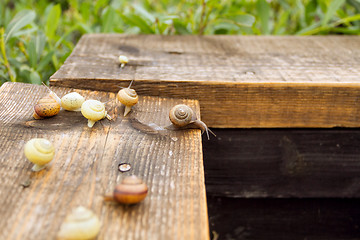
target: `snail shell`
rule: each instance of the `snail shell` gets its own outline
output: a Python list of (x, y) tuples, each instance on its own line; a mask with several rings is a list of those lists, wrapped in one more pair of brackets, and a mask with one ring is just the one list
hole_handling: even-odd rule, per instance
[(97, 216), (90, 210), (84, 207), (80, 206), (75, 209), (67, 216), (61, 226), (58, 235), (57, 234), (58, 239), (65, 240), (82, 240), (95, 239), (98, 234), (100, 230), (101, 224)]
[(72, 111), (80, 111), (81, 107), (85, 100), (83, 96), (76, 92), (72, 92), (67, 94), (61, 98), (61, 105), (65, 110)]
[(36, 119), (41, 119), (54, 116), (58, 114), (60, 110), (60, 105), (58, 101), (51, 95), (49, 94), (49, 95), (44, 97), (38, 101), (36, 105), (34, 106), (34, 110), (33, 117)]
[(183, 127), (189, 124), (195, 120), (194, 117), (194, 113), (192, 109), (188, 106), (183, 104), (180, 104), (175, 106), (170, 110), (169, 115), (170, 121), (177, 127)]
[(51, 142), (49, 140), (42, 138), (33, 138), (26, 143), (24, 149), (24, 153), (27, 159), (31, 162), (35, 164), (33, 168), (31, 169), (34, 171), (39, 171), (44, 168), (46, 164), (52, 160), (55, 154), (55, 149)]
[(115, 187), (111, 200), (113, 200), (119, 203), (126, 204), (135, 204), (141, 202), (147, 196), (148, 190), (148, 189), (145, 183), (139, 178), (133, 175), (127, 177), (123, 179), (121, 183)]
[(138, 103), (138, 96), (135, 90), (130, 88), (130, 85), (128, 88), (124, 88), (119, 91), (117, 95), (117, 99), (124, 105), (125, 105), (125, 109), (124, 116), (125, 116), (131, 111), (131, 107)]
[(170, 120), (172, 123), (171, 127), (170, 125), (167, 129), (171, 129), (175, 128), (176, 129), (197, 128), (202, 130), (202, 134), (205, 131), (209, 140), (209, 132), (216, 136), (207, 126), (205, 123), (200, 120), (197, 119), (195, 114), (193, 110), (188, 106), (184, 104), (180, 104), (175, 106), (170, 110), (169, 115)]
[(88, 126), (91, 128), (95, 123), (95, 122), (100, 120), (108, 116), (106, 111), (105, 109), (105, 105), (101, 102), (97, 100), (87, 100), (82, 104), (81, 108), (81, 112), (84, 117), (88, 119)]
[(128, 57), (127, 57), (124, 55), (120, 55), (119, 57), (119, 61), (121, 65), (121, 69), (122, 68), (127, 64), (129, 60)]

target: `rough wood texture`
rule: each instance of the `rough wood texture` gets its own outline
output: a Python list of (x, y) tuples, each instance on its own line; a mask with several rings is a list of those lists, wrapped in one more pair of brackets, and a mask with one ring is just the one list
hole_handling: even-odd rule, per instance
[(238, 198), (212, 197), (208, 195), (208, 203), (210, 228), (212, 235), (212, 239), (231, 240), (289, 240), (319, 239), (326, 240), (351, 240), (360, 239), (360, 199), (248, 199)]
[[(283, 37), (267, 36), (168, 36), (143, 35), (145, 36), (92, 34), (83, 36), (66, 62), (51, 78), (50, 85), (98, 90), (117, 91), (119, 86), (127, 86), (129, 80), (135, 80), (134, 87), (139, 94), (168, 97), (197, 99), (200, 101), (202, 118), (211, 127), (229, 128), (234, 127), (333, 127), (337, 126), (352, 127), (360, 127), (360, 111), (359, 107), (360, 91), (359, 72), (360, 66), (360, 36), (325, 36), (303, 37), (287, 36)], [(131, 61), (122, 70), (116, 59), (121, 54), (127, 55)]]
[(325, 197), (336, 198), (360, 198), (360, 163), (359, 159), (360, 153), (360, 129), (215, 129), (217, 137), (204, 142), (203, 148), (204, 154), (206, 186), (207, 194), (213, 196), (251, 198), (286, 198), (290, 197), (303, 198), (321, 198)]
[[(162, 126), (170, 123), (166, 114), (172, 105), (182, 102), (190, 105), (199, 113), (198, 101), (168, 99), (156, 97), (140, 97), (139, 103), (129, 118), (125, 118), (120, 115), (124, 109), (111, 100), (116, 98), (113, 93), (80, 91), (84, 96), (106, 102), (106, 108), (115, 121), (102, 120), (96, 123), (93, 129), (87, 128), (87, 120), (78, 112), (67, 112), (62, 110), (57, 116), (44, 120), (33, 120), (31, 116), (34, 103), (48, 92), (45, 87), (26, 84), (17, 84), (5, 83), (0, 90), (0, 147), (1, 151), (0, 166), (1, 175), (0, 182), (0, 239), (54, 239), (64, 218), (74, 207), (82, 205), (91, 209), (99, 216), (103, 225), (98, 239), (209, 239), (200, 131), (196, 130), (176, 131), (166, 131), (161, 134), (147, 134), (133, 128), (128, 119), (133, 117), (145, 123), (155, 123)], [(112, 192), (115, 185), (126, 176), (136, 174), (145, 181), (149, 188), (148, 197), (141, 204), (127, 207), (103, 201), (103, 195)], [(57, 150), (55, 157), (50, 166), (38, 173), (31, 172), (31, 163), (25, 160), (23, 149), (25, 142), (34, 137), (45, 137), (53, 142)], [(132, 166), (130, 172), (120, 173), (117, 165), (122, 162), (129, 162)], [(63, 88), (52, 88), (60, 97), (71, 90)], [(30, 179), (32, 183), (27, 187), (21, 186)]]

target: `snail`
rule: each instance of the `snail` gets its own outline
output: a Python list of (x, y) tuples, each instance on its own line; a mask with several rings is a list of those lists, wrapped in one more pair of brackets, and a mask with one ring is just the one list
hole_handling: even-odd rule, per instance
[(33, 138), (26, 143), (24, 149), (24, 153), (26, 157), (30, 162), (34, 163), (34, 165), (32, 168), (33, 171), (39, 171), (43, 169), (47, 163), (48, 163), (53, 159), (55, 152), (54, 146), (52, 144), (49, 140), (42, 138)]
[(81, 112), (84, 117), (88, 119), (88, 125), (91, 129), (95, 123), (100, 120), (105, 118), (105, 117), (111, 120), (111, 117), (106, 112), (104, 103), (101, 102), (97, 100), (86, 100), (81, 106)]
[(119, 61), (121, 65), (119, 66), (122, 68), (127, 64), (129, 60), (126, 56), (122, 55), (119, 56)]
[(117, 95), (117, 99), (125, 106), (124, 116), (125, 116), (131, 111), (131, 107), (135, 105), (138, 101), (138, 96), (135, 90), (130, 88), (133, 82), (133, 80), (132, 80), (128, 87), (120, 90)]
[(61, 105), (65, 110), (72, 111), (80, 111), (81, 107), (81, 106), (85, 100), (83, 96), (76, 92), (72, 92), (67, 94), (61, 98)]
[(34, 110), (33, 117), (36, 119), (41, 119), (54, 116), (58, 114), (60, 110), (61, 100), (59, 97), (44, 84), (49, 90), (50, 92), (48, 95), (39, 100), (35, 106), (34, 105)]
[(145, 183), (139, 178), (133, 175), (127, 177), (123, 179), (121, 183), (115, 187), (114, 191), (112, 196), (106, 196), (103, 198), (107, 201), (115, 201), (119, 203), (126, 204), (135, 204), (141, 202), (147, 195), (148, 189)]
[(66, 240), (82, 240), (95, 239), (98, 234), (100, 230), (101, 225), (100, 221), (96, 215), (90, 210), (84, 207), (80, 206), (75, 209), (68, 215), (66, 217), (60, 228), (60, 229), (57, 235), (57, 239)]
[(208, 140), (209, 138), (209, 132), (216, 136), (207, 126), (205, 123), (200, 120), (197, 119), (195, 114), (193, 110), (188, 106), (184, 104), (180, 104), (175, 106), (170, 110), (169, 116), (171, 123), (173, 124), (165, 128), (172, 130), (192, 128), (198, 128), (202, 130), (202, 133), (206, 132)]

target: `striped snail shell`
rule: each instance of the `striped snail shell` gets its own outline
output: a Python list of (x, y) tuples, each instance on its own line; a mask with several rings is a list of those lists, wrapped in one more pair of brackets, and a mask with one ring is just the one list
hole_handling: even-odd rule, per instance
[(202, 130), (202, 134), (205, 131), (209, 140), (209, 132), (216, 136), (207, 126), (205, 123), (200, 120), (198, 120), (193, 110), (188, 106), (184, 104), (180, 104), (175, 106), (170, 110), (169, 115), (170, 120), (173, 124), (167, 127), (166, 128), (171, 130), (193, 128), (197, 128)]
[(177, 127), (183, 127), (189, 124), (195, 120), (194, 117), (193, 119), (194, 114), (193, 110), (188, 106), (183, 104), (180, 104), (175, 106), (170, 110), (169, 115), (170, 121)]
[(55, 154), (55, 149), (51, 142), (48, 140), (44, 138), (33, 138), (26, 143), (24, 149), (24, 153), (26, 157), (30, 162), (34, 163), (34, 165), (32, 169), (34, 171), (39, 171), (43, 169), (47, 163), (49, 163), (53, 158)]
[(80, 206), (75, 209), (68, 215), (66, 217), (60, 228), (60, 231), (58, 232), (57, 239), (66, 240), (82, 240), (95, 239), (98, 234), (100, 230), (101, 224), (97, 216), (90, 210), (84, 207)]
[(148, 188), (146, 184), (139, 178), (136, 176), (132, 175), (123, 179), (121, 183), (115, 187), (114, 191), (112, 196), (105, 196), (105, 200), (110, 201), (115, 201), (122, 204), (135, 204), (140, 202), (146, 198), (148, 192)]
[(81, 112), (84, 117), (88, 119), (88, 125), (90, 128), (98, 121), (106, 117), (110, 120), (110, 116), (106, 112), (104, 103), (101, 102), (97, 100), (87, 100), (82, 104), (81, 108)]
[(125, 106), (124, 116), (125, 116), (131, 111), (131, 107), (138, 103), (138, 96), (135, 90), (130, 88), (132, 83), (132, 81), (129, 86), (129, 87), (121, 89), (118, 93), (117, 95), (117, 99)]
[(126, 177), (120, 184), (115, 187), (113, 195), (114, 196), (114, 200), (120, 203), (127, 204), (133, 204), (138, 203), (143, 200), (146, 196), (147, 195), (148, 189), (145, 183), (139, 178), (133, 175), (132, 176)]

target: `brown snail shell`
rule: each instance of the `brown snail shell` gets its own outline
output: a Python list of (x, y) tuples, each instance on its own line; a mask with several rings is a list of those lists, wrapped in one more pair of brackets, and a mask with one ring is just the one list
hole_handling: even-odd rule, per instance
[[(146, 198), (148, 191), (148, 189), (145, 183), (139, 178), (133, 175), (123, 179), (121, 183), (115, 187), (112, 198), (110, 196), (110, 200), (113, 200), (119, 203), (126, 204), (135, 204), (140, 202)], [(104, 197), (108, 200), (109, 197)]]
[(169, 115), (170, 121), (177, 127), (183, 127), (191, 123), (195, 120), (193, 111), (189, 106), (182, 104), (180, 104), (175, 106), (170, 110)]
[(188, 106), (184, 104), (180, 104), (175, 106), (170, 110), (169, 115), (170, 120), (172, 123), (171, 127), (170, 125), (167, 129), (182, 129), (193, 128), (197, 128), (202, 130), (202, 134), (205, 131), (209, 140), (209, 132), (216, 136), (207, 126), (205, 123), (200, 120), (198, 120), (193, 110)]
[(49, 94), (49, 95), (44, 97), (38, 101), (36, 105), (34, 106), (34, 110), (33, 117), (36, 119), (41, 119), (54, 116), (58, 114), (60, 110), (60, 105), (58, 101), (51, 95)]

